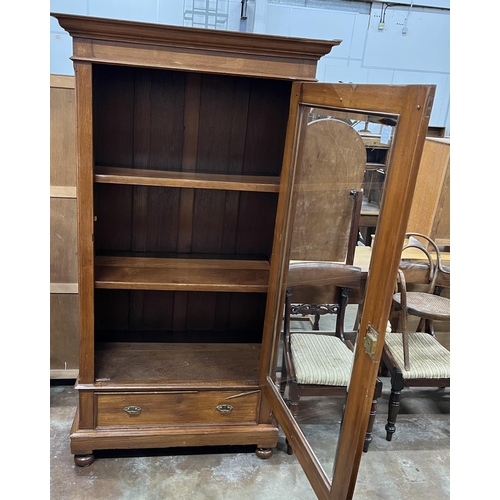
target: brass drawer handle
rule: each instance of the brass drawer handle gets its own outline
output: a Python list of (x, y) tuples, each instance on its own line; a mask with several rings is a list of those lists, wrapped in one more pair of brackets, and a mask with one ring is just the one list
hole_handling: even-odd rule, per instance
[(127, 414), (132, 415), (136, 415), (140, 413), (141, 413), (142, 410), (141, 407), (137, 406), (128, 406), (123, 409)]
[(219, 405), (215, 408), (220, 412), (223, 413), (228, 413), (232, 411), (233, 410), (233, 406), (226, 404), (222, 404), (224, 405)]

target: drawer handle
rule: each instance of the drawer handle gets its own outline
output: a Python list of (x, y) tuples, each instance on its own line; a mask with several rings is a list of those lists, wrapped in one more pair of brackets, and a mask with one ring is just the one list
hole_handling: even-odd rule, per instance
[(127, 414), (131, 415), (135, 415), (141, 413), (142, 410), (141, 407), (137, 406), (128, 406), (123, 409)]
[(226, 404), (222, 404), (224, 405), (219, 405), (215, 408), (220, 412), (223, 413), (228, 413), (232, 411), (233, 410), (233, 406)]

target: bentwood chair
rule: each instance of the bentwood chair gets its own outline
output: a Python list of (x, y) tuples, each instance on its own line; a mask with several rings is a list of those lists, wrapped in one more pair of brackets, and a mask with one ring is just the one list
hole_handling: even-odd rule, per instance
[[(386, 430), (386, 440), (391, 441), (396, 428), (396, 419), (399, 411), (401, 394), (404, 387), (435, 387), (442, 388), (450, 386), (450, 351), (436, 339), (433, 322), (437, 320), (450, 320), (450, 299), (437, 295), (450, 286), (450, 269), (442, 264), (440, 250), (434, 242), (427, 237), (418, 233), (408, 233), (406, 237), (423, 239), (424, 245), (412, 240), (404, 248), (418, 248), (427, 258), (426, 263), (402, 261), (398, 273), (397, 293), (393, 297), (393, 309), (400, 318), (395, 324), (396, 331), (386, 334), (382, 358), (382, 362), (389, 372), (391, 379), (391, 389)], [(409, 329), (409, 315), (419, 316), (420, 321), (416, 329)], [(411, 291), (411, 285), (424, 287), (424, 291)]]
[[(437, 281), (438, 277), (449, 287), (450, 268), (442, 265), (441, 252), (435, 242), (425, 235), (411, 232), (405, 235), (409, 242), (403, 247), (403, 256), (405, 250), (413, 248), (424, 255), (423, 269), (427, 271), (425, 276), (420, 275), (416, 264), (423, 262), (407, 262), (403, 260), (398, 271), (398, 277), (396, 287), (396, 292), (393, 297), (393, 311), (399, 314), (399, 320), (395, 329), (403, 333), (404, 365), (407, 371), (410, 365), (407, 343), (407, 337), (409, 316), (416, 316), (420, 318), (416, 331), (424, 331), (435, 337), (433, 321), (437, 320), (442, 321), (450, 321), (450, 298), (440, 296), (443, 286), (438, 286)], [(424, 290), (409, 290), (409, 284), (424, 284)]]

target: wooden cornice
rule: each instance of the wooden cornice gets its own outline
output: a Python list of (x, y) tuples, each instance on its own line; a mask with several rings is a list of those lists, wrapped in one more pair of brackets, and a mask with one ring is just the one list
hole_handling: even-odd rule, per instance
[(342, 40), (318, 40), (230, 31), (185, 27), (93, 17), (72, 15), (60, 13), (51, 13), (58, 21), (61, 27), (74, 37), (108, 41), (138, 43), (180, 48), (201, 48), (207, 50), (231, 52), (245, 54), (264, 54), (274, 56), (316, 60), (329, 53), (332, 47), (340, 44)]

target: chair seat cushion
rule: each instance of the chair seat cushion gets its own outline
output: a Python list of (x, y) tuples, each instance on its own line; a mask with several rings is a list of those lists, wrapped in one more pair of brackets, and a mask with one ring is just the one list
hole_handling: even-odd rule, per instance
[(353, 361), (353, 353), (340, 339), (334, 336), (326, 335), (320, 335), (308, 333), (292, 333), (290, 339), (292, 355), (298, 384), (304, 384), (342, 386), (348, 386), (350, 378)]
[[(407, 307), (409, 314), (425, 317), (432, 319), (447, 320), (450, 316), (450, 300), (449, 298), (422, 292), (407, 292)], [(401, 293), (396, 293), (393, 297), (394, 302), (401, 306)]]
[(385, 346), (390, 352), (397, 366), (405, 379), (425, 379), (450, 378), (450, 352), (433, 337), (426, 333), (422, 332), (408, 333), (408, 343), (410, 367), (409, 371), (404, 370), (403, 343), (402, 333), (392, 333), (387, 333), (385, 339)]

